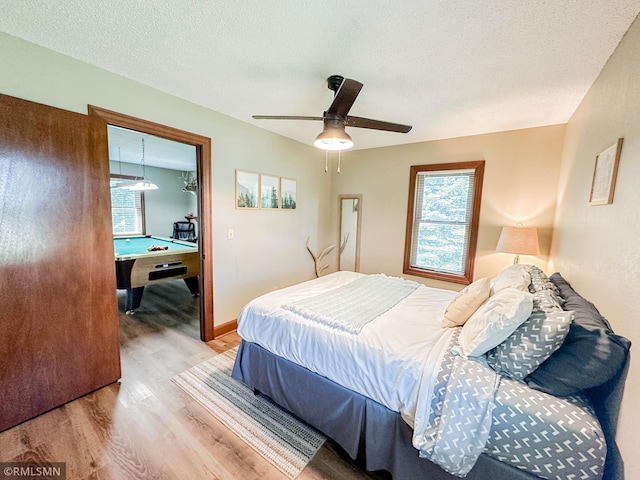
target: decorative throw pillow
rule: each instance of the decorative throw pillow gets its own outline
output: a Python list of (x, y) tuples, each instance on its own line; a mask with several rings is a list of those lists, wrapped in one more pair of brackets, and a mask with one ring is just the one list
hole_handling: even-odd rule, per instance
[(514, 264), (504, 269), (495, 277), (491, 281), (491, 290), (492, 295), (505, 288), (515, 288), (524, 292), (529, 292), (529, 284), (531, 280), (528, 270), (529, 265), (521, 264)]
[(575, 312), (558, 309), (554, 311), (547, 312), (539, 308), (535, 308), (536, 303), (534, 299), (534, 310), (526, 321), (519, 326), (507, 339), (488, 352), (487, 361), (496, 372), (517, 380), (522, 380), (535, 370), (561, 346), (569, 331)]
[(455, 296), (445, 311), (442, 323), (443, 328), (455, 327), (463, 325), (476, 310), (489, 298), (490, 292), (490, 283), (488, 278), (481, 278), (466, 287)]
[(459, 338), (459, 352), (466, 356), (479, 356), (501, 343), (521, 324), (528, 318), (532, 310), (533, 303), (531, 294), (514, 288), (504, 288), (493, 295), (472, 315), (462, 328)]
[(568, 334), (560, 348), (555, 352), (531, 374), (524, 379), (530, 387), (558, 396), (566, 396), (587, 389), (597, 387), (614, 377), (624, 366), (631, 342), (627, 339), (613, 333), (607, 320), (601, 316), (596, 307), (578, 294), (560, 274), (556, 273), (549, 278), (559, 290), (561, 296), (565, 301), (563, 308), (574, 311), (574, 319)]

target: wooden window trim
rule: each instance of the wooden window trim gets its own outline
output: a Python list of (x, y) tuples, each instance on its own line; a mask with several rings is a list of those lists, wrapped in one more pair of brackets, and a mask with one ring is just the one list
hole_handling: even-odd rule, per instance
[[(403, 273), (416, 276), (460, 284), (472, 284), (477, 244), (481, 200), (485, 160), (476, 161), (422, 165), (411, 166), (406, 225)], [(415, 195), (416, 179), (419, 172), (430, 171), (463, 170), (471, 170), (475, 171), (473, 204), (472, 209), (472, 215), (465, 268), (465, 273), (461, 275), (452, 274), (414, 267), (411, 263), (411, 255), (415, 206)]]

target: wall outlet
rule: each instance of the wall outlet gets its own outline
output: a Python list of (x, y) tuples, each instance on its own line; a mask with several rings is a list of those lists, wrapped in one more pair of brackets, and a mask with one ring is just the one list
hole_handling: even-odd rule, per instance
[(228, 229), (227, 235), (227, 239), (229, 240), (233, 240), (234, 238), (234, 230), (232, 229)]

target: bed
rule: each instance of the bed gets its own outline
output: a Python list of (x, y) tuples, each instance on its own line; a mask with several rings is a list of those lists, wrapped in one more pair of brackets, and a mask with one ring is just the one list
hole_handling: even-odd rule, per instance
[[(364, 457), (367, 470), (387, 470), (397, 479), (449, 479), (465, 476), (471, 479), (622, 478), (622, 463), (615, 442), (615, 429), (628, 358), (629, 341), (613, 333), (605, 319), (557, 273), (548, 278), (539, 268), (522, 264), (507, 268), (494, 279), (481, 279), (458, 293), (426, 286), (394, 277), (339, 272), (261, 296), (248, 304), (237, 320), (241, 341), (232, 376), (265, 395), (336, 441), (353, 458)], [(571, 364), (584, 351), (596, 360)]]

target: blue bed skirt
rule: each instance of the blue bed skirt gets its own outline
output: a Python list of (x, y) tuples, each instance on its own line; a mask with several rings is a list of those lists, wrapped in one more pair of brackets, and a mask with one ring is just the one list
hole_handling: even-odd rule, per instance
[[(459, 478), (449, 474), (433, 463), (418, 456), (418, 452), (412, 445), (412, 430), (399, 414), (368, 398), (341, 386), (330, 380), (294, 363), (275, 355), (256, 344), (243, 341), (240, 345), (232, 374), (233, 377), (272, 399), (276, 403), (332, 439), (345, 450), (351, 458), (364, 457), (366, 469), (370, 471), (383, 470), (390, 472), (395, 480), (451, 480)], [(537, 476), (500, 462), (492, 457), (483, 454), (466, 478), (472, 480), (540, 480)]]

